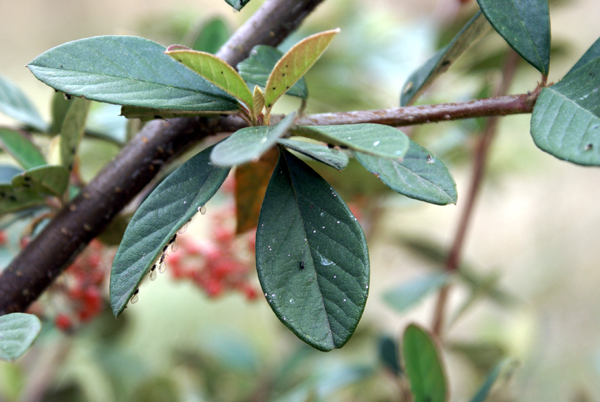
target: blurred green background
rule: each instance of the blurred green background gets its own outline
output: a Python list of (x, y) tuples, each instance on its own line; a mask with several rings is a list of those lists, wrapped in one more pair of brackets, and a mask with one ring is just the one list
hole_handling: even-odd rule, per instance
[[(370, 297), (362, 320), (355, 335), (344, 348), (326, 354), (308, 349), (280, 324), (263, 299), (250, 303), (237, 294), (211, 300), (189, 283), (171, 282), (167, 276), (143, 286), (140, 301), (115, 322), (109, 312), (70, 337), (47, 327), (32, 351), (16, 364), (0, 363), (0, 401), (309, 401), (399, 401), (397, 381), (380, 360), (382, 336), (397, 339), (407, 323), (415, 321), (429, 327), (436, 297), (432, 296), (401, 314), (382, 301), (382, 293), (438, 269), (434, 252), (449, 248), (468, 187), (471, 149), (480, 121), (435, 124), (406, 130), (445, 161), (457, 181), (459, 200), (457, 206), (438, 207), (384, 192), (369, 174), (359, 179), (351, 172), (327, 176), (357, 205), (366, 205), (363, 223), (368, 234), (372, 267)], [(466, 401), (478, 389), (491, 365), (502, 355), (518, 358), (521, 364), (510, 380), (492, 396), (495, 401), (600, 401), (600, 230), (600, 170), (570, 165), (536, 149), (529, 135), (529, 116), (514, 116), (501, 119), (499, 134), (493, 146), (485, 181), (467, 237), (464, 259), (478, 276), (495, 275), (497, 288), (511, 295), (516, 303), (503, 304), (489, 297), (480, 297), (447, 332), (445, 356), (453, 401)], [(397, 107), (400, 88), (409, 74), (448, 41), (474, 9), (474, 0), (462, 7), (458, 0), (401, 1), (397, 0), (327, 0), (281, 48), (285, 49), (306, 35), (338, 26), (343, 29), (321, 61), (306, 75), (310, 94), (308, 113)], [(233, 31), (258, 8), (262, 1), (254, 0), (241, 12), (235, 12), (222, 0), (130, 0), (86, 1), (0, 0), (0, 73), (20, 85), (48, 120), (52, 90), (36, 80), (23, 66), (41, 52), (67, 41), (103, 34), (134, 34), (168, 45), (185, 41), (202, 22), (219, 15)], [(600, 6), (595, 0), (551, 1), (553, 48), (550, 81), (558, 81), (599, 35)], [(481, 41), (429, 90), (419, 103), (456, 101), (478, 97), (498, 82), (499, 74), (489, 63), (501, 59), (507, 47), (495, 33)], [(534, 89), (539, 78), (535, 69), (522, 62), (510, 93), (520, 93)], [(468, 300), (473, 289), (458, 281), (451, 294), (448, 318)], [(298, 101), (286, 98), (277, 111), (286, 112), (298, 107)], [(202, 219), (197, 219), (193, 232), (205, 236)], [(0, 125), (14, 124), (10, 119), (0, 115)]]

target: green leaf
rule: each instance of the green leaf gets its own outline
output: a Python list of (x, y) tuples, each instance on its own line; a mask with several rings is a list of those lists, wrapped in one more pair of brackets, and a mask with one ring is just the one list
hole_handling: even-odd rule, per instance
[(39, 166), (43, 166), (47, 163), (44, 157), (37, 147), (26, 136), (19, 132), (4, 128), (0, 128), (0, 144), (4, 150), (8, 152), (23, 168), (28, 169)]
[(66, 98), (62, 92), (55, 92), (52, 98), (51, 107), (51, 113), (52, 119), (51, 124), (49, 129), (49, 133), (55, 135), (60, 133), (61, 127), (67, 112), (71, 105), (71, 100)]
[(457, 200), (457, 194), (456, 185), (450, 173), (444, 163), (430, 152), (410, 139), (410, 145), (408, 151), (401, 161), (386, 159), (356, 152), (356, 159), (368, 170), (376, 176), (394, 191), (412, 198), (440, 205), (455, 204)]
[(437, 290), (449, 282), (450, 276), (446, 273), (439, 273), (439, 272), (418, 277), (390, 290), (385, 292), (382, 299), (392, 308), (397, 312), (403, 312), (414, 306), (428, 295)]
[(276, 144), (278, 139), (288, 132), (289, 129), (293, 124), (297, 115), (294, 111), (278, 123), (272, 126), (259, 126), (247, 127), (239, 130), (217, 145), (211, 155), (211, 161), (217, 165), (224, 166), (232, 166), (239, 165), (258, 159), (263, 154)]
[(225, 44), (231, 34), (228, 27), (223, 19), (216, 17), (204, 23), (201, 30), (195, 39), (191, 47), (194, 50), (201, 51), (213, 54), (216, 54), (223, 44)]
[(227, 176), (229, 169), (215, 166), (209, 161), (213, 146), (204, 150), (186, 162), (165, 179), (144, 201), (134, 215), (124, 235), (123, 240), (116, 254), (113, 264), (110, 283), (110, 297), (113, 314), (117, 316), (122, 313), (128, 302), (150, 268), (163, 253), (165, 248), (174, 237), (179, 229), (191, 219), (198, 211), (217, 191)]
[(76, 153), (84, 132), (86, 120), (90, 105), (90, 102), (85, 99), (80, 98), (72, 99), (72, 103), (66, 114), (61, 127), (60, 138), (60, 151), (61, 163), (70, 171), (72, 167)]
[(191, 50), (171, 50), (167, 49), (165, 53), (181, 63), (230, 95), (236, 98), (246, 105), (250, 111), (254, 111), (253, 99), (253, 95), (245, 82), (235, 69), (219, 58), (209, 53)]
[(600, 37), (594, 43), (578, 61), (569, 71), (566, 75), (567, 76), (572, 73), (584, 66), (588, 63), (600, 58)]
[(534, 108), (531, 120), (531, 134), (536, 145), (541, 149), (559, 158), (576, 164), (600, 166), (600, 58), (600, 56), (568, 74), (558, 84), (542, 89)]
[(345, 153), (339, 151), (339, 150), (322, 145), (304, 141), (284, 139), (279, 139), (278, 142), (288, 148), (298, 152), (315, 160), (337, 169), (339, 171), (343, 170), (348, 164), (349, 160)]
[(369, 276), (369, 260), (366, 242), (362, 229), (346, 205), (328, 183), (302, 161), (284, 150), (267, 189), (259, 220), (256, 236), (256, 265), (262, 288), (272, 309), (282, 322), (301, 339), (312, 347), (325, 351), (342, 347), (353, 333), (364, 310), (368, 292)]
[(503, 372), (505, 376), (513, 371), (517, 364), (517, 362), (513, 359), (505, 359), (497, 364), (487, 377), (485, 382), (479, 390), (473, 397), (470, 402), (485, 402), (494, 384)]
[(414, 324), (410, 324), (405, 330), (403, 340), (403, 348), (404, 368), (410, 380), (411, 391), (414, 397), (414, 402), (445, 402), (447, 399), (447, 388), (445, 375), (436, 345), (431, 336), (422, 328)]
[(378, 353), (380, 362), (390, 371), (396, 376), (399, 377), (402, 375), (402, 369), (400, 365), (400, 355), (397, 344), (394, 338), (385, 335), (380, 337), (378, 341)]
[(478, 40), (490, 31), (492, 28), (480, 11), (472, 18), (449, 44), (440, 50), (434, 55), (421, 67), (410, 75), (402, 90), (400, 101), (401, 106), (411, 105), (431, 84), (436, 78), (448, 70), (449, 66), (454, 62)]
[(251, 0), (225, 0), (227, 3), (237, 10), (239, 11)]
[(45, 203), (45, 196), (41, 194), (36, 190), (24, 187), (17, 187), (7, 184), (2, 184), (0, 187), (0, 215), (10, 212), (17, 211)]
[(40, 131), (45, 131), (47, 128), (47, 124), (45, 123), (32, 103), (18, 87), (10, 81), (2, 76), (0, 76), (0, 112), (1, 112), (15, 119), (20, 122), (32, 127)]
[(516, 52), (543, 74), (547, 75), (549, 70), (551, 37), (550, 32), (550, 18), (548, 0), (477, 0), (482, 12), (494, 28)]
[(410, 142), (409, 138), (403, 133), (395, 128), (383, 125), (373, 124), (354, 124), (350, 125), (310, 126), (299, 126), (291, 130), (296, 134), (301, 135), (334, 145), (350, 148), (350, 149), (375, 156), (394, 159), (400, 159), (404, 157), (409, 148)]
[(41, 329), (41, 322), (34, 314), (12, 313), (0, 317), (0, 360), (13, 361), (23, 355), (31, 346), (37, 337)]
[(308, 37), (299, 42), (290, 49), (277, 63), (273, 69), (268, 79), (265, 89), (265, 102), (267, 109), (270, 109), (276, 101), (294, 85), (316, 62), (321, 56), (340, 29), (336, 29), (319, 33)]
[[(284, 53), (273, 47), (265, 45), (256, 45), (250, 53), (250, 57), (238, 64), (237, 66), (239, 73), (247, 82), (258, 85), (262, 87), (266, 87), (269, 76), (277, 63), (284, 55)], [(308, 99), (308, 88), (305, 80), (303, 76), (293, 85), (289, 89), (286, 94), (304, 99)]]
[(204, 111), (221, 111), (238, 109), (237, 103), (234, 99), (164, 53), (165, 49), (162, 45), (142, 38), (130, 36), (99, 36), (66, 43), (51, 49), (34, 59), (28, 66), (36, 78), (50, 86), (66, 93), (98, 101), (126, 105), (165, 109), (174, 109)]
[(22, 187), (40, 192), (46, 194), (61, 197), (66, 190), (69, 183), (69, 172), (65, 167), (61, 166), (50, 165), (34, 168), (26, 171), (16, 176), (11, 180), (14, 187)]

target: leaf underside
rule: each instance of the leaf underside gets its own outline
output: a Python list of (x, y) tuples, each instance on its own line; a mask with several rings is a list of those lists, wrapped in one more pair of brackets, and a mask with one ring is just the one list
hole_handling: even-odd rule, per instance
[(33, 314), (13, 313), (0, 316), (0, 360), (13, 361), (25, 353), (30, 347), (37, 337), (41, 329), (41, 321)]
[(350, 125), (310, 126), (298, 126), (292, 130), (294, 133), (334, 145), (345, 147), (353, 150), (380, 157), (388, 158), (396, 160), (402, 158), (408, 150), (410, 142), (408, 137), (400, 131), (392, 127), (376, 124), (354, 124)]
[(367, 169), (393, 190), (408, 197), (439, 205), (455, 204), (457, 200), (457, 194), (456, 185), (450, 173), (444, 163), (430, 152), (415, 142), (410, 140), (409, 150), (400, 162), (384, 158), (376, 157), (358, 152), (355, 153), (356, 159)]
[(44, 157), (37, 147), (24, 135), (22, 133), (12, 130), (4, 128), (0, 128), (0, 143), (2, 146), (23, 168), (28, 169), (45, 165), (46, 161)]
[(130, 36), (99, 36), (66, 43), (51, 49), (34, 59), (28, 66), (36, 78), (50, 86), (66, 93), (102, 102), (161, 109), (173, 109), (203, 111), (225, 111), (238, 109), (238, 104), (234, 99), (164, 53), (165, 49), (162, 45), (142, 38)]
[[(539, 148), (561, 159), (580, 165), (600, 166), (600, 56), (582, 65), (578, 69), (572, 70), (557, 84), (543, 89), (538, 98), (532, 114), (531, 123), (531, 133), (535, 143)], [(600, 47), (599, 41), (594, 46)]]
[(299, 338), (313, 347), (326, 351), (342, 347), (353, 333), (364, 310), (368, 292), (369, 276), (369, 262), (366, 241), (361, 228), (349, 209), (327, 182), (303, 162), (288, 152), (283, 151), (268, 187), (261, 211), (256, 238), (256, 265), (261, 285), (269, 304), (282, 323), (292, 330)]
[(427, 332), (415, 324), (410, 324), (405, 330), (403, 338), (403, 350), (404, 368), (410, 380), (410, 386), (414, 398), (414, 402), (446, 402), (447, 398), (446, 380), (444, 372), (435, 343)]
[(278, 139), (285, 134), (293, 124), (297, 113), (293, 112), (273, 126), (259, 126), (247, 127), (239, 130), (223, 141), (215, 146), (214, 150), (211, 156), (211, 161), (217, 165), (224, 166), (232, 166), (244, 164), (258, 159), (263, 154), (276, 144)]
[(550, 18), (548, 0), (477, 0), (482, 12), (497, 32), (505, 39), (507, 43), (529, 63), (546, 76), (549, 70), (551, 37), (550, 32)]
[(400, 106), (407, 106), (413, 104), (425, 91), (435, 79), (448, 70), (451, 65), (467, 50), (478, 40), (490, 31), (492, 28), (480, 11), (469, 21), (450, 43), (435, 54), (421, 67), (410, 75), (403, 87), (400, 100)]
[(215, 147), (211, 147), (204, 150), (186, 162), (165, 179), (146, 199), (134, 214), (113, 262), (110, 284), (110, 297), (113, 313), (116, 317), (123, 311), (128, 302), (150, 268), (163, 252), (165, 247), (181, 227), (189, 221), (198, 211), (217, 191), (227, 176), (229, 169), (215, 166), (210, 163), (210, 154)]
[(304, 39), (292, 47), (277, 63), (269, 76), (265, 89), (265, 103), (267, 108), (270, 109), (276, 101), (294, 85), (316, 62), (327, 48), (340, 29), (336, 29), (315, 34)]
[(2, 76), (0, 76), (0, 112), (17, 120), (18, 121), (41, 131), (45, 131), (48, 125), (44, 122), (39, 113), (32, 103), (18, 87), (10, 81)]
[(287, 139), (279, 139), (278, 142), (288, 148), (336, 169), (339, 171), (343, 170), (349, 163), (349, 159), (347, 155), (337, 149), (328, 147), (329, 146), (309, 142)]
[[(249, 57), (237, 65), (238, 70), (240, 75), (248, 82), (265, 88), (270, 74), (277, 63), (284, 55), (284, 53), (273, 47), (265, 45), (257, 45), (252, 50)], [(308, 99), (308, 88), (304, 77), (301, 77), (285, 94), (305, 99)]]

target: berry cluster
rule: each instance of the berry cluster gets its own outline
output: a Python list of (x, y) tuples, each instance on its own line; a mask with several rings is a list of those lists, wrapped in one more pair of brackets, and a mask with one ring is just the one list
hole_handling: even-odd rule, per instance
[(80, 325), (88, 322), (101, 313), (105, 306), (103, 295), (103, 285), (108, 274), (114, 253), (97, 240), (93, 240), (88, 247), (64, 273), (49, 291), (58, 312), (55, 317), (55, 326), (64, 331), (71, 331)]
[(178, 247), (166, 257), (166, 262), (173, 277), (179, 280), (188, 279), (205, 291), (209, 297), (218, 297), (228, 290), (241, 292), (250, 300), (254, 300), (258, 296), (255, 288), (249, 281), (253, 265), (253, 258), (255, 238), (254, 232), (239, 236), (235, 236), (235, 206), (228, 204), (211, 213), (211, 234), (208, 240), (200, 240), (181, 234), (177, 238)]

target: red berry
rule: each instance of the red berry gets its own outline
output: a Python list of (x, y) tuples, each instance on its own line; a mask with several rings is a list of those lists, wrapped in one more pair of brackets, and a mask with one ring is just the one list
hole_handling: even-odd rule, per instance
[(72, 321), (70, 317), (65, 314), (61, 313), (56, 316), (55, 321), (55, 326), (59, 329), (63, 331), (65, 331), (69, 330), (72, 326)]

